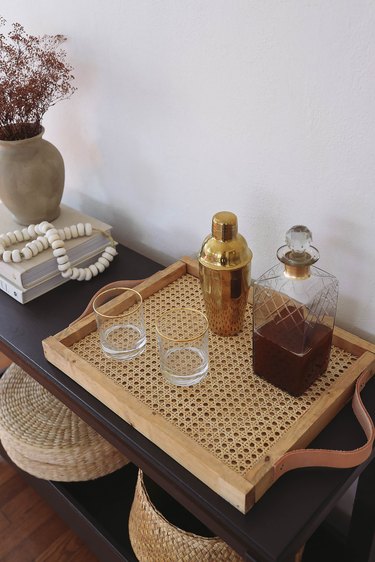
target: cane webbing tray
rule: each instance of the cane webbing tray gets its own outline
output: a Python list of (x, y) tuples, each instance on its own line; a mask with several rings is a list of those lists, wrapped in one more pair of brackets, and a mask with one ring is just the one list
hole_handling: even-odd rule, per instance
[(329, 368), (300, 398), (292, 397), (253, 374), (251, 342), (251, 305), (248, 306), (244, 328), (240, 335), (232, 337), (222, 337), (209, 333), (209, 374), (200, 384), (190, 387), (177, 387), (165, 381), (160, 372), (155, 326), (155, 320), (162, 311), (175, 306), (188, 306), (204, 310), (196, 262), (186, 258), (157, 273), (136, 288), (143, 294), (147, 337), (146, 352), (132, 361), (120, 362), (107, 358), (101, 351), (93, 313), (61, 332), (42, 341), (46, 358), (58, 367), (242, 512), (246, 512), (272, 483), (272, 465), (285, 451), (306, 446), (350, 398), (355, 381), (361, 372), (374, 361), (375, 346), (336, 328)]

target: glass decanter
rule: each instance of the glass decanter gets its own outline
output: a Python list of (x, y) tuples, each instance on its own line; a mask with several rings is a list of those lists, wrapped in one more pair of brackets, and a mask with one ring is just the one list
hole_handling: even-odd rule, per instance
[(319, 259), (319, 251), (311, 245), (312, 237), (310, 230), (306, 226), (299, 225), (291, 228), (286, 234), (286, 245), (278, 248), (277, 255), (280, 262), (261, 276), (254, 284), (253, 327), (253, 368), (255, 373), (269, 382), (295, 396), (301, 395), (327, 368), (329, 360), (338, 298), (338, 281), (334, 276), (312, 265)]

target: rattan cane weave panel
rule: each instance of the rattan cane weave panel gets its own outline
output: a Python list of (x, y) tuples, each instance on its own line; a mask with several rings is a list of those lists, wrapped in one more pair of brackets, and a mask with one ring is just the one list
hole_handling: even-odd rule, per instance
[(251, 310), (248, 306), (244, 329), (240, 335), (232, 337), (221, 337), (210, 333), (209, 350), (210, 366), (208, 376), (198, 385), (185, 388), (175, 386), (165, 381), (160, 372), (155, 327), (155, 319), (168, 308), (178, 306), (194, 307), (204, 311), (199, 280), (192, 275), (186, 274), (144, 300), (147, 339), (146, 352), (130, 362), (120, 362), (107, 358), (101, 351), (97, 331), (93, 332), (70, 347), (77, 354), (125, 389), (140, 401), (159, 414), (206, 449), (217, 458), (236, 472), (243, 475), (257, 463), (267, 452), (309, 409), (320, 396), (330, 388), (357, 359), (354, 355), (337, 347), (332, 348), (330, 364), (325, 374), (316, 381), (303, 396), (295, 398), (265, 382), (252, 373), (251, 326)]

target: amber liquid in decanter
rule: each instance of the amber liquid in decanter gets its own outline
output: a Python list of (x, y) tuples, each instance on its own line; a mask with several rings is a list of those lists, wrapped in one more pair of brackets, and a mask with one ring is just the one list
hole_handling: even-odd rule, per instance
[(255, 373), (274, 385), (294, 396), (299, 396), (308, 389), (315, 380), (326, 371), (329, 362), (337, 300), (338, 286), (336, 278), (320, 269), (311, 266), (319, 257), (318, 251), (310, 245), (311, 234), (306, 227), (295, 226), (287, 234), (288, 247), (279, 248), (278, 255), (281, 262), (256, 281), (254, 288), (253, 368)]
[[(315, 325), (312, 331), (310, 326), (303, 321), (298, 330), (289, 317), (298, 314), (298, 309), (284, 309), (285, 319), (280, 321), (271, 320), (254, 333), (254, 348), (253, 357), (255, 373), (261, 374), (269, 382), (295, 396), (299, 396), (327, 369), (329, 360), (332, 341), (332, 329), (322, 325)], [(300, 329), (308, 334), (306, 341), (306, 352), (302, 354), (297, 353), (301, 337)]]

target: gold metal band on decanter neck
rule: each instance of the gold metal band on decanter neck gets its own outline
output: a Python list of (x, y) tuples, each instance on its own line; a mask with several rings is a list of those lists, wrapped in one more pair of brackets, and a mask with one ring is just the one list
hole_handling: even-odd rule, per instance
[(310, 265), (298, 265), (300, 266), (285, 264), (285, 268), (284, 275), (289, 278), (296, 279), (306, 279), (310, 277)]

